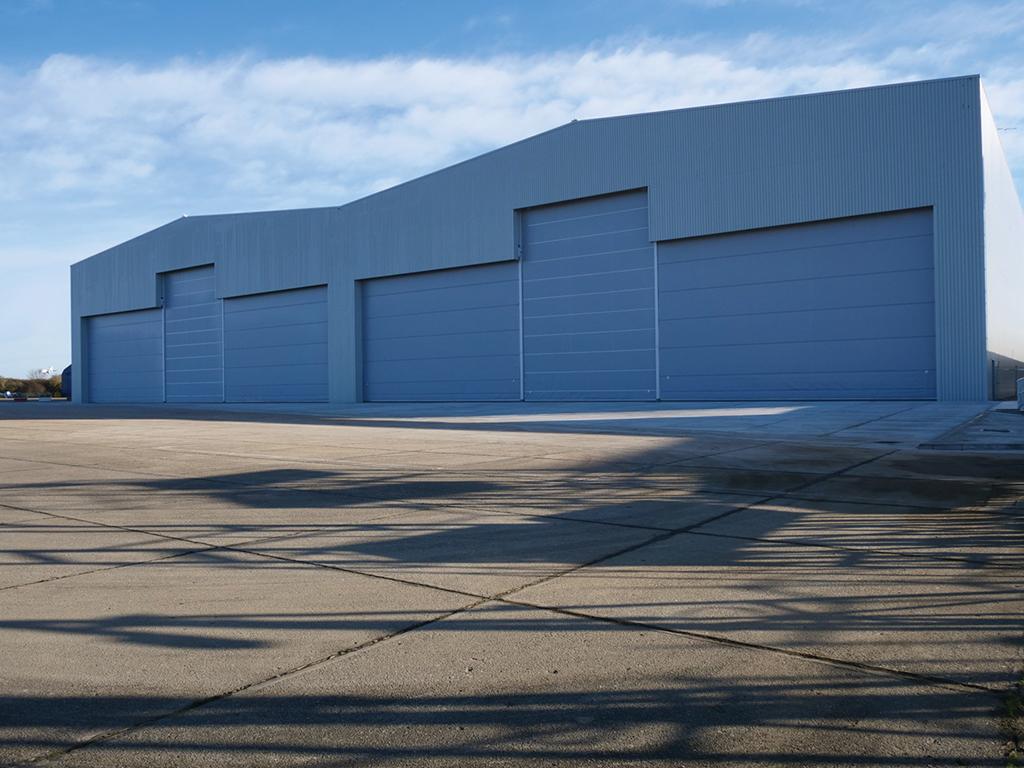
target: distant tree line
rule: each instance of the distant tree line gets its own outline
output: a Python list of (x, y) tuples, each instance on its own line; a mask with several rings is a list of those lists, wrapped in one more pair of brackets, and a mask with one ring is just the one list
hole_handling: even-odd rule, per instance
[(19, 393), (29, 396), (37, 396), (46, 395), (57, 397), (61, 396), (61, 375), (56, 375), (46, 378), (35, 378), (23, 379), (0, 377), (0, 394), (10, 391), (12, 393)]

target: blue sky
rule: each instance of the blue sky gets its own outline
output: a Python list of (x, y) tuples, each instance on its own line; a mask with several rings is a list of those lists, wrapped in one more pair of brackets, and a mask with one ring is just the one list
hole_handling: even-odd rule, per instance
[(575, 2), (242, 1), (0, 0), (0, 375), (23, 376), (30, 368), (66, 365), (69, 360), (68, 266), (75, 261), (185, 214), (338, 204), (573, 119), (970, 73), (982, 75), (1019, 191), (1024, 189), (1024, 2), (828, 2), (813, 0), (583, 0)]

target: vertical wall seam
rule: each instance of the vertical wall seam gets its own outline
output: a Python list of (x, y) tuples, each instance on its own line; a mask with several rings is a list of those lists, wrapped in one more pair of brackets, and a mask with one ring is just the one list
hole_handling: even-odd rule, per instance
[[(365, 343), (364, 339), (365, 313), (363, 302), (364, 285), (362, 281), (350, 279), (340, 284), (351, 287), (353, 330), (352, 334), (353, 354), (351, 359), (352, 369), (351, 377), (354, 387), (355, 402), (366, 402)], [(328, 349), (330, 349), (331, 325), (328, 321)], [(328, 289), (328, 316), (330, 319), (330, 307), (331, 295)]]
[(524, 241), (523, 230), (523, 212), (516, 210), (513, 214), (513, 225), (514, 255), (517, 260), (518, 286), (519, 361), (519, 379), (520, 401), (525, 401), (525, 340), (523, 299), (524, 295), (523, 278)]
[(226, 402), (226, 364), (225, 351), (226, 343), (225, 334), (224, 301), (223, 298), (219, 300), (220, 305), (221, 353), (221, 376), (222, 382), (221, 403)]
[(660, 298), (658, 252), (658, 242), (654, 240), (652, 250), (653, 250), (654, 305), (654, 337), (655, 359), (655, 399), (661, 401), (661, 384), (660, 361), (661, 355), (660, 332)]
[(523, 262), (521, 252), (518, 261), (518, 308), (519, 330), (519, 367), (520, 401), (525, 401), (525, 342), (523, 298), (524, 293), (523, 288)]
[(929, 209), (930, 215), (930, 224), (932, 236), (931, 261), (932, 265), (932, 311), (934, 366), (935, 392), (934, 400), (941, 401), (942, 388), (941, 373), (943, 364), (940, 346), (941, 342), (940, 329), (942, 325), (940, 293), (941, 289), (939, 263), (939, 238), (935, 223), (936, 218), (934, 205)]
[(166, 309), (163, 303), (163, 297), (161, 297), (161, 347), (162, 369), (162, 402), (167, 403), (167, 396), (166, 392), (167, 384), (166, 339), (166, 316), (165, 318)]

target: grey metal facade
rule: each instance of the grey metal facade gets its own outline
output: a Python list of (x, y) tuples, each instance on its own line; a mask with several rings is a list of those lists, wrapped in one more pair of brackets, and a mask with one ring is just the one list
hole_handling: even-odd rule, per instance
[(1020, 332), (1008, 330), (1002, 276), (1019, 274), (1021, 255), (1011, 238), (1020, 215), (995, 138), (988, 138), (990, 120), (977, 77), (973, 76), (576, 122), (340, 207), (183, 218), (72, 266), (72, 331), (76, 398), (88, 400), (91, 355), (85, 352), (86, 327), (96, 315), (160, 307), (159, 273), (213, 263), (218, 299), (326, 284), (329, 400), (337, 403), (363, 400), (363, 287), (376, 278), (496, 262), (516, 262), (521, 251), (521, 211), (541, 206), (631, 190), (647, 190), (649, 241), (653, 243), (911, 209), (933, 210), (935, 396), (941, 400), (975, 400), (987, 397), (989, 340), (1009, 349)]

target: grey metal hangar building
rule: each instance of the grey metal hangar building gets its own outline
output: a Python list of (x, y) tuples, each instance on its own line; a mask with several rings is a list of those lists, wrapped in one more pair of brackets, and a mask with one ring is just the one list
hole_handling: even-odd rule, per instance
[(979, 78), (972, 76), (574, 122), (340, 207), (182, 218), (71, 266), (74, 393), (87, 402), (483, 401), (896, 399), (987, 400), (992, 359), (1024, 360), (1024, 218)]

